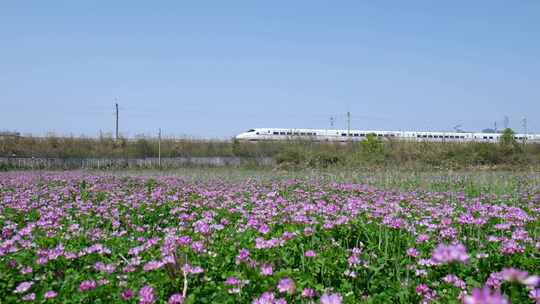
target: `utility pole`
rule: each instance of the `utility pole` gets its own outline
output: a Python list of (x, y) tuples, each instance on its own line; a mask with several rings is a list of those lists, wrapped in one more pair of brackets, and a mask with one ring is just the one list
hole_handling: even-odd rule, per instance
[(115, 137), (117, 141), (119, 137), (119, 107), (118, 102), (115, 102), (115, 107), (116, 125), (116, 133), (115, 131), (116, 136)]
[(525, 147), (525, 142), (526, 144), (528, 130), (527, 129), (527, 119), (525, 116), (522, 121), (524, 132), (523, 140), (523, 144)]
[(350, 136), (350, 121), (351, 115), (349, 110), (347, 113), (348, 132), (347, 136), (351, 137)]
[(161, 168), (161, 128), (159, 128), (158, 139), (158, 167)]
[(330, 118), (330, 125), (333, 130), (335, 118), (332, 116)]

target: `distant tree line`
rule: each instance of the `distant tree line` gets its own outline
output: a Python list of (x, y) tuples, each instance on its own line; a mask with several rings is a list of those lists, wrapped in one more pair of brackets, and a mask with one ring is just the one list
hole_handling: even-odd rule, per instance
[[(459, 143), (409, 142), (386, 139), (382, 140), (370, 134), (365, 141), (344, 143), (297, 141), (271, 141), (246, 142), (235, 140), (200, 140), (167, 138), (161, 139), (161, 158), (184, 157), (203, 157), (226, 156), (253, 157), (272, 157), (278, 165), (285, 168), (304, 167), (373, 166), (421, 166), (443, 168), (459, 168), (471, 166), (499, 166), (520, 167), (529, 166), (540, 167), (540, 144), (523, 144), (516, 141), (512, 130), (508, 129), (504, 131), (499, 143)], [(137, 159), (158, 157), (158, 142), (156, 138), (140, 136), (134, 139), (120, 138), (116, 140), (109, 134), (98, 138), (78, 137), (61, 137), (50, 135), (45, 137), (35, 137), (29, 136), (0, 138), (0, 157), (26, 157), (72, 159), (110, 158)]]

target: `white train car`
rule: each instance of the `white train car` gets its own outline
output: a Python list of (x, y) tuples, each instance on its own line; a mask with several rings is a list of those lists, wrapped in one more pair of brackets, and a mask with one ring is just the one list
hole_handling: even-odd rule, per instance
[[(239, 140), (252, 141), (275, 140), (302, 140), (339, 142), (356, 141), (364, 140), (368, 134), (373, 134), (379, 138), (389, 140), (419, 141), (438, 142), (489, 142), (494, 143), (498, 142), (502, 134), (498, 133), (449, 132), (400, 131), (362, 130), (341, 130), (319, 129), (295, 129), (273, 128), (254, 128), (240, 134), (234, 137)], [(514, 134), (517, 141), (525, 141), (529, 143), (540, 143), (540, 134)]]

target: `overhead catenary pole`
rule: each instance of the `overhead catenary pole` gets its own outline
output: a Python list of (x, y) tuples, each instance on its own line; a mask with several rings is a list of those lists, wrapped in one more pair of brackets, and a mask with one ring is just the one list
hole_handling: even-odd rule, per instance
[(161, 128), (159, 128), (158, 137), (158, 167), (161, 168)]
[(350, 139), (350, 124), (351, 126), (350, 122), (351, 116), (350, 111), (347, 112), (347, 117), (348, 131), (347, 135)]
[(523, 145), (525, 145), (527, 138), (527, 132), (528, 134), (527, 125), (527, 119), (528, 118), (524, 117), (522, 122), (523, 124), (524, 133), (523, 140)]
[(119, 107), (118, 102), (115, 102), (115, 114), (116, 118), (115, 131), (115, 139), (118, 140), (119, 138)]

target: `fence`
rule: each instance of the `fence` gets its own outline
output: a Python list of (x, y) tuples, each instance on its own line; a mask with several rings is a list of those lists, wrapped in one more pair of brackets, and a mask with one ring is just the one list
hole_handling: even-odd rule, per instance
[[(0, 168), (11, 169), (108, 169), (151, 169), (160, 167), (158, 158), (132, 159), (70, 159), (48, 158), (26, 158), (0, 157)], [(237, 157), (179, 157), (175, 158), (161, 158), (161, 168), (167, 169), (191, 167), (219, 167), (230, 166), (234, 167), (247, 165), (262, 166), (270, 166), (274, 165), (273, 159), (268, 157), (257, 158)]]

